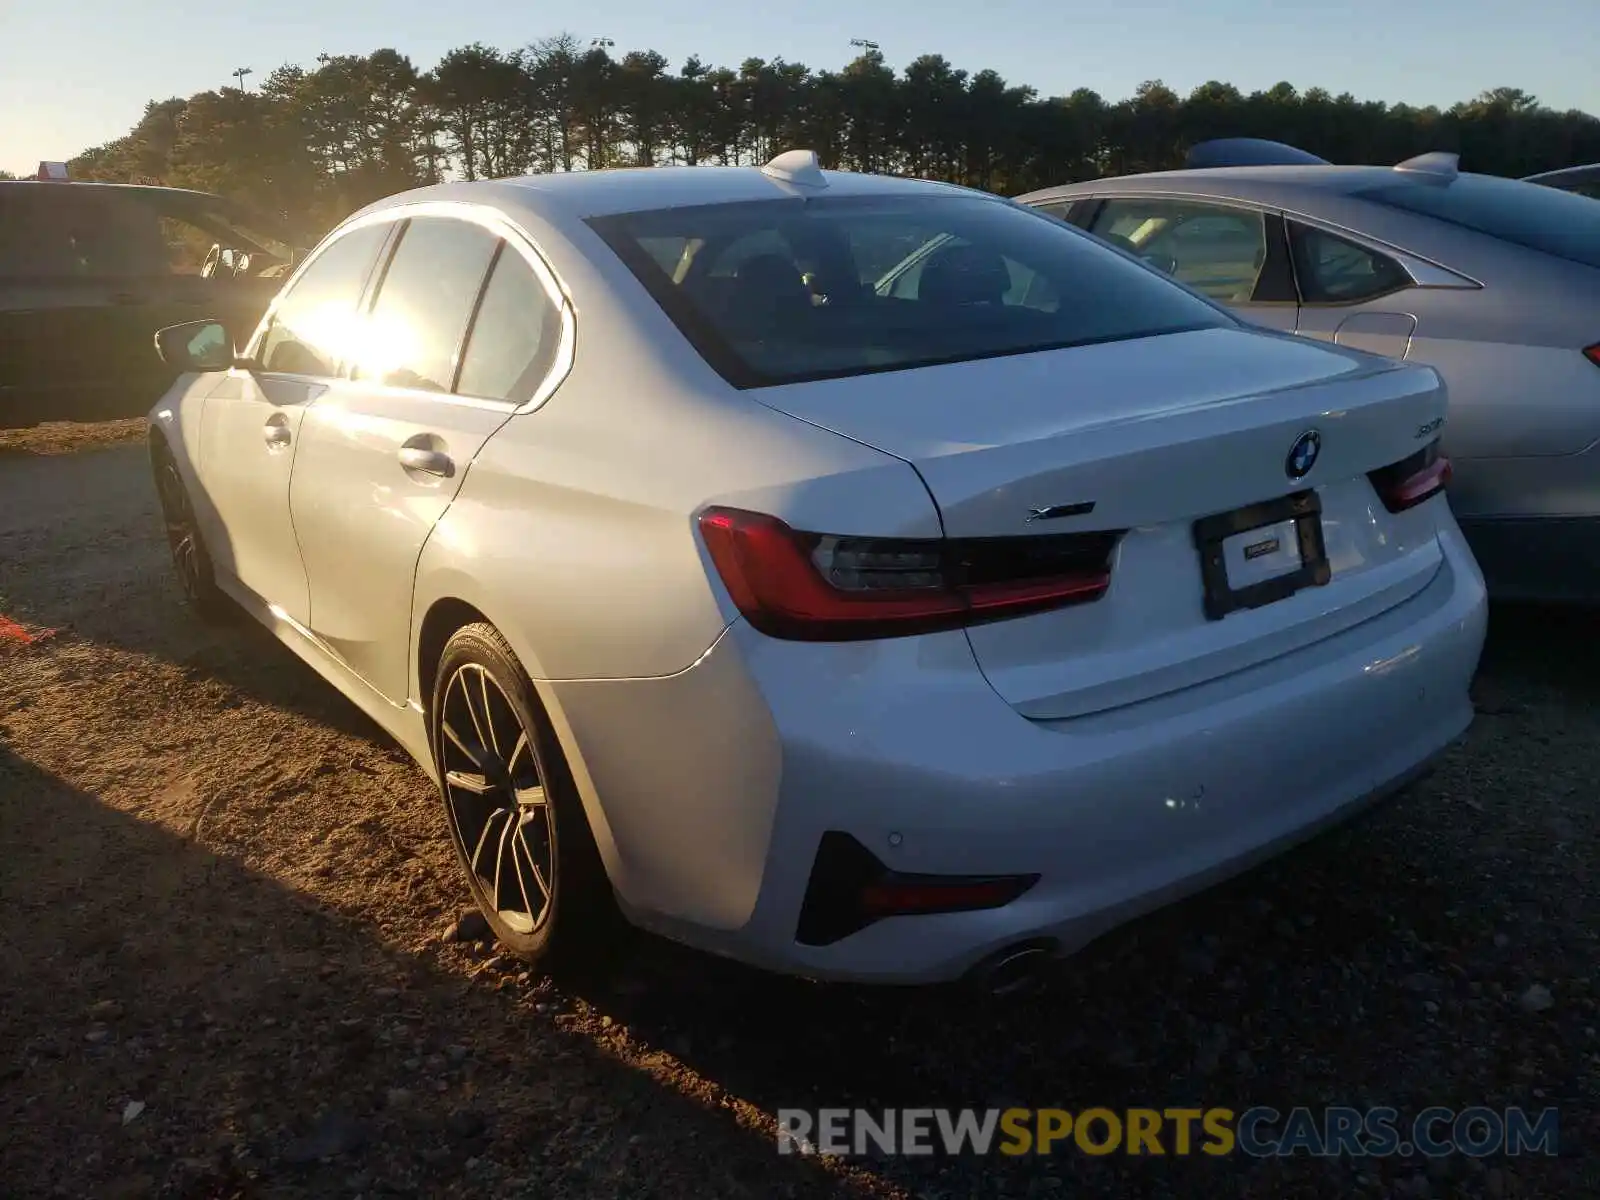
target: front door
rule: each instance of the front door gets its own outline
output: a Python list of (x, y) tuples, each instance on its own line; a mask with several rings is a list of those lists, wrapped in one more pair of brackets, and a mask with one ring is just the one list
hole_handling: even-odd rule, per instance
[(306, 576), (290, 512), (290, 482), (305, 416), (326, 394), (351, 348), (349, 338), (367, 280), (389, 230), (366, 226), (327, 243), (279, 298), (268, 320), (246, 350), (257, 366), (249, 370), (235, 369), (204, 401), (198, 474), (204, 495), (198, 499), (203, 529), (218, 570), (234, 578), (247, 591), (303, 626), (309, 618), (309, 597)]
[(327, 390), (328, 381), (235, 370), (206, 398), (202, 420), (200, 461), (202, 532), (217, 570), (233, 578), (258, 599), (277, 606), (287, 616), (303, 624), (309, 609), (305, 576), (289, 513), (289, 485), (297, 441), (307, 409)]
[(1295, 332), (1297, 309), (1279, 214), (1247, 206), (1186, 198), (1120, 196), (1105, 198), (1088, 218), (1087, 230), (1120, 246), (1223, 305), (1248, 322), (1284, 332)]

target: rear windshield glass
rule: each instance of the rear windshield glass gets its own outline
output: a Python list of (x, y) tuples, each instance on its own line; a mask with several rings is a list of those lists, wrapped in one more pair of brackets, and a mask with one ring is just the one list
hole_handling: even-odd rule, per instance
[(907, 368), (1234, 324), (1234, 319), (1155, 273), (1050, 218), (985, 198), (918, 196), (763, 201), (657, 210), (591, 220), (591, 224), (636, 274), (709, 363), (738, 388)]
[(1600, 206), (1593, 199), (1522, 181), (1488, 176), (1466, 175), (1445, 184), (1402, 183), (1356, 192), (1356, 196), (1399, 209), (1429, 216), (1512, 243), (1591, 266), (1600, 267)]

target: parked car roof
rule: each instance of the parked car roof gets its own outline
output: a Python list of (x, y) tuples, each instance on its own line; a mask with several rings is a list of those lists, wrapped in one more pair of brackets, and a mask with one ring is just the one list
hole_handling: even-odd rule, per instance
[[(1162, 191), (1190, 191), (1197, 194), (1225, 194), (1266, 198), (1269, 194), (1308, 190), (1347, 195), (1378, 187), (1410, 184), (1419, 187), (1438, 186), (1435, 179), (1392, 167), (1353, 165), (1277, 165), (1183, 169), (1112, 176), (1038, 189), (1017, 198), (1023, 203), (1055, 196), (1092, 192), (1098, 187), (1115, 186), (1120, 190), (1147, 185)], [(1457, 178), (1471, 178), (1470, 173), (1463, 172)]]
[[(242, 227), (241, 232), (248, 234), (252, 231), (291, 248), (304, 245), (308, 242), (302, 231), (291, 229), (282, 219), (249, 205), (211, 192), (160, 185), (94, 181), (25, 179), (0, 181), (0, 188), (41, 190), (55, 189), (65, 195), (90, 194), (140, 202), (154, 202), (166, 213), (176, 218), (193, 220), (208, 214), (221, 214)], [(261, 245), (260, 249), (275, 251), (276, 247)]]
[[(543, 174), (468, 183), (447, 183), (417, 189), (374, 203), (367, 211), (430, 200), (469, 201), (499, 190), (502, 200), (540, 208), (545, 203), (579, 219), (643, 210), (773, 199), (798, 194), (794, 185), (769, 175), (759, 167), (679, 166), (675, 167), (624, 168)], [(921, 180), (819, 170), (823, 186), (806, 190), (827, 197), (917, 193), (982, 194), (957, 185)]]

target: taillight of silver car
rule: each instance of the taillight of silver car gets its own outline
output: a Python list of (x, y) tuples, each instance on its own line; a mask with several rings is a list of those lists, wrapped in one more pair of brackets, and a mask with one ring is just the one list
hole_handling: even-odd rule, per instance
[(1098, 600), (1110, 586), (1111, 558), (1121, 531), (966, 539), (876, 539), (798, 531), (774, 516), (728, 508), (711, 508), (699, 517), (699, 528), (711, 558), (734, 604), (753, 627), (770, 636), (792, 640), (829, 641), (895, 637), (955, 628)]
[(1400, 461), (1369, 473), (1369, 479), (1388, 512), (1400, 513), (1416, 506), (1444, 491), (1452, 475), (1452, 467), (1449, 459), (1441, 453), (1439, 440), (1435, 439), (1422, 449)]

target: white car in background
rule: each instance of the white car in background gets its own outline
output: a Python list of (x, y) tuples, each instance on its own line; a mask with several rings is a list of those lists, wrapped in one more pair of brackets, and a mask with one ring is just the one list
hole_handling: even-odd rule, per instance
[(1216, 880), (1407, 784), (1464, 731), (1486, 622), (1483, 581), (1448, 509), (1437, 439), (1447, 400), (1433, 370), (1245, 327), (1226, 311), (1083, 233), (1004, 200), (945, 185), (820, 171), (807, 151), (755, 168), (591, 172), (426, 188), (374, 204), (327, 235), (236, 352), (233, 331), (205, 322), (163, 330), (157, 344), (188, 373), (153, 411), (149, 437), (176, 564), (196, 604), (240, 603), (403, 744), (435, 779), (470, 890), (504, 945), (545, 965), (607, 946), (613, 917), (755, 964), (808, 976), (907, 982), (973, 978), (998, 989), (1128, 917)]

